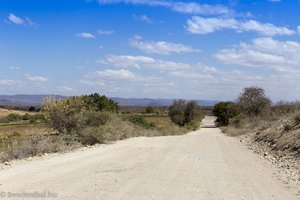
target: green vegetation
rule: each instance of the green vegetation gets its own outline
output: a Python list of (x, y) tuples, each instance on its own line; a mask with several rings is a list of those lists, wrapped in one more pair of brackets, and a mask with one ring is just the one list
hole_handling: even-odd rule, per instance
[(229, 124), (229, 120), (234, 117), (238, 115), (239, 112), (238, 111), (235, 103), (231, 102), (220, 102), (214, 106), (213, 113), (217, 118), (216, 120), (217, 126), (226, 126)]
[(32, 123), (43, 121), (43, 116), (40, 114), (30, 114), (26, 113), (22, 115), (21, 114), (11, 113), (6, 116), (4, 116), (0, 117), (0, 124), (3, 125), (9, 124), (9, 125), (13, 124), (17, 124)]
[(191, 101), (187, 102), (185, 100), (179, 99), (181, 100), (175, 100), (169, 109), (169, 116), (174, 123), (179, 125), (180, 126), (186, 126), (191, 128), (194, 130), (198, 128), (201, 120), (203, 116), (203, 114), (200, 108), (195, 101)]
[(151, 106), (149, 106), (145, 108), (145, 112), (149, 114), (156, 112), (155, 111), (153, 107)]

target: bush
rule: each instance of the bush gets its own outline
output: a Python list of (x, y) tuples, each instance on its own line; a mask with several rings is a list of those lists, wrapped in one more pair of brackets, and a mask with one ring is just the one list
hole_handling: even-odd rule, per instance
[(197, 120), (192, 120), (192, 121), (188, 123), (185, 125), (187, 129), (193, 130), (197, 130), (199, 128), (200, 124), (201, 123)]
[(11, 113), (7, 115), (6, 118), (9, 122), (13, 122), (17, 121), (22, 120), (22, 116), (18, 114), (12, 113)]
[(180, 126), (183, 126), (192, 122), (193, 121), (200, 121), (202, 114), (201, 110), (195, 101), (191, 101), (187, 102), (184, 100), (175, 100), (171, 106), (169, 108), (169, 116), (171, 119), (171, 121)]
[(86, 110), (84, 104), (85, 106), (83, 99), (80, 97), (72, 97), (72, 98), (61, 100), (56, 100), (52, 99), (46, 100), (43, 110), (44, 117), (51, 127), (59, 132), (59, 133), (64, 134), (71, 134), (80, 132), (82, 128), (84, 122), (84, 118), (83, 118), (85, 110)]
[(217, 117), (216, 122), (218, 126), (227, 126), (229, 123), (229, 119), (234, 117), (238, 115), (238, 112), (234, 103), (232, 102), (220, 102), (215, 105), (213, 109), (213, 114)]
[(84, 123), (87, 126), (100, 126), (106, 124), (112, 118), (111, 113), (107, 112), (103, 112), (89, 111), (85, 111), (84, 114), (83, 119), (85, 120)]
[(140, 115), (131, 115), (126, 117), (123, 119), (127, 120), (132, 123), (136, 125), (140, 126), (144, 128), (150, 128), (156, 126), (152, 123), (150, 123), (146, 120), (144, 116)]
[(169, 114), (168, 112), (170, 119), (171, 117), (171, 121), (180, 126), (184, 126), (185, 122), (185, 117), (184, 113), (186, 104), (186, 101), (181, 99), (179, 100), (174, 100), (172, 105), (169, 108)]
[(119, 108), (118, 103), (113, 101), (113, 100), (108, 99), (105, 95), (101, 95), (97, 93), (94, 93), (94, 94), (82, 96), (86, 109), (94, 111), (105, 111), (114, 112), (118, 112)]
[(149, 106), (145, 108), (145, 112), (149, 114), (156, 112), (155, 111), (153, 107)]

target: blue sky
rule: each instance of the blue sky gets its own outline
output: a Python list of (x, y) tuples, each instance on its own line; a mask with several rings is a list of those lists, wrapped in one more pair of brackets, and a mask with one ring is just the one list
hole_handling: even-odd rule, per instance
[(139, 0), (0, 0), (0, 54), (0, 94), (51, 94), (76, 95), (97, 92), (108, 96), (133, 97), (234, 100), (244, 87), (254, 85), (263, 87), (272, 100), (299, 100), (300, 84), (300, 1), (272, 0), (250, 1), (229, 0), (201, 1)]

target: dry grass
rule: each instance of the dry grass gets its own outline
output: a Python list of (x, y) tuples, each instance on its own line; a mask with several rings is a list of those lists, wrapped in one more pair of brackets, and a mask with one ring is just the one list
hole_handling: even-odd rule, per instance
[(168, 126), (174, 126), (174, 124), (170, 119), (168, 116), (145, 116), (146, 120), (149, 122), (154, 124), (156, 126), (154, 127), (160, 128)]
[(186, 133), (190, 131), (190, 130), (185, 127), (180, 127), (172, 122), (170, 118), (167, 116), (145, 116), (146, 120), (154, 124), (158, 131), (157, 136), (159, 135), (163, 136), (170, 135), (181, 135)]
[(30, 112), (15, 110), (6, 109), (0, 108), (0, 117), (4, 117), (10, 114), (17, 114), (22, 115), (27, 114), (25, 113), (31, 114)]
[(103, 124), (95, 126), (87, 126), (79, 132), (75, 134), (64, 134), (58, 135), (57, 132), (47, 127), (43, 124), (33, 124), (6, 126), (0, 126), (0, 161), (6, 161), (12, 159), (19, 159), (39, 155), (45, 153), (58, 152), (76, 148), (82, 145), (92, 145), (98, 143), (110, 143), (117, 140), (121, 140), (132, 137), (146, 136), (147, 137), (171, 135), (179, 135), (187, 133), (190, 130), (178, 126), (171, 122), (170, 117), (156, 116), (146, 117), (146, 122), (154, 124), (154, 127), (145, 127), (131, 122), (116, 114), (110, 114), (109, 120)]
[(272, 116), (267, 118), (262, 118), (258, 117), (252, 118), (245, 118), (241, 119), (238, 126), (232, 124), (227, 127), (221, 128), (223, 132), (227, 135), (232, 136), (236, 136), (246, 134), (251, 137), (253, 142), (257, 142), (265, 146), (268, 146), (272, 151), (290, 154), (297, 158), (300, 158), (300, 128), (299, 121), (300, 117), (300, 112), (296, 113), (287, 113), (283, 115)]
[(18, 133), (23, 136), (38, 135), (46, 135), (53, 134), (54, 132), (54, 131), (48, 128), (43, 124), (27, 124), (25, 125), (21, 125), (15, 126), (17, 125), (9, 126), (0, 126), (0, 138), (6, 137), (11, 135), (15, 133)]

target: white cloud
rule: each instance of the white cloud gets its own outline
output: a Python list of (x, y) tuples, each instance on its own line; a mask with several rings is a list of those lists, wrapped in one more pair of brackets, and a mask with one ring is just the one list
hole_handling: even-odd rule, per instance
[(138, 21), (145, 22), (149, 24), (153, 23), (153, 20), (151, 19), (146, 15), (132, 15), (133, 19)]
[(62, 92), (71, 92), (75, 90), (71, 87), (64, 85), (60, 86), (57, 88)]
[(25, 23), (26, 22), (22, 19), (11, 13), (10, 13), (8, 17), (9, 20), (13, 23), (19, 25), (24, 25)]
[(262, 35), (270, 36), (279, 35), (291, 35), (295, 34), (295, 31), (287, 28), (288, 27), (278, 27), (272, 24), (268, 23), (262, 23), (254, 20), (242, 21), (237, 20), (233, 18), (205, 18), (197, 16), (187, 20), (187, 24), (186, 27), (187, 31), (193, 34), (206, 34), (225, 29), (230, 29), (234, 30), (238, 32), (246, 32), (251, 31), (256, 32)]
[(234, 64), (242, 66), (255, 67), (259, 67), (270, 68), (282, 72), (295, 72), (300, 65), (300, 43), (292, 41), (284, 41), (284, 42), (268, 37), (258, 38), (253, 40), (251, 44), (242, 43), (238, 46), (233, 48), (220, 50), (216, 55), (218, 59), (227, 64)]
[(103, 35), (110, 35), (114, 34), (114, 31), (112, 30), (98, 30), (98, 34)]
[(9, 22), (13, 23), (17, 25), (30, 26), (36, 26), (37, 24), (31, 20), (31, 19), (27, 17), (24, 19), (21, 18), (12, 13), (10, 13), (8, 17)]
[(158, 69), (164, 71), (169, 71), (183, 69), (190, 67), (188, 64), (175, 62), (171, 61), (167, 61), (156, 59), (149, 57), (141, 56), (121, 55), (109, 55), (103, 60), (98, 63), (108, 64), (117, 67), (126, 68), (130, 67), (139, 68)]
[(216, 5), (202, 4), (194, 2), (171, 1), (161, 0), (150, 0), (152, 1), (146, 0), (99, 0), (97, 1), (101, 4), (112, 4), (121, 3), (139, 5), (144, 5), (158, 7), (164, 7), (180, 13), (193, 14), (214, 15), (225, 15), (230, 14), (233, 12), (229, 8), (222, 5)]
[(48, 78), (40, 76), (32, 76), (28, 74), (25, 74), (26, 79), (33, 82), (47, 82), (50, 80)]
[(133, 47), (141, 50), (147, 53), (152, 53), (157, 54), (168, 55), (172, 53), (184, 53), (199, 52), (199, 50), (183, 44), (178, 43), (174, 43), (163, 41), (143, 41), (141, 37), (136, 37), (130, 39), (129, 44)]
[[(249, 60), (243, 60), (246, 56), (237, 61), (238, 63), (242, 62), (243, 66), (233, 66), (232, 70), (224, 69), (224, 67), (215, 67), (204, 65), (200, 63), (183, 63), (143, 56), (121, 55), (109, 55), (100, 62), (102, 67), (108, 67), (111, 69), (95, 72), (91, 72), (85, 75), (84, 80), (80, 83), (93, 90), (100, 90), (113, 96), (124, 96), (128, 97), (139, 96), (147, 97), (150, 96), (169, 98), (167, 97), (187, 98), (229, 100), (234, 100), (245, 86), (256, 85), (262, 87), (271, 92), (271, 98), (277, 100), (285, 96), (287, 100), (296, 98), (300, 91), (298, 86), (300, 78), (300, 74), (296, 64), (292, 63), (282, 66), (276, 65), (272, 62), (268, 60), (273, 58), (261, 56), (259, 59), (255, 56), (250, 57)], [(259, 38), (248, 44), (243, 43), (232, 48), (238, 52), (243, 48), (271, 55), (277, 49), (281, 46), (283, 50), (276, 56), (287, 57), (299, 55), (296, 43), (287, 41), (283, 42), (278, 41), (271, 38)], [(127, 71), (134, 67), (134, 78), (122, 79), (118, 77), (122, 70)], [(236, 64), (234, 57), (229, 56), (227, 60), (229, 65)], [(255, 70), (243, 67), (250, 63), (249, 67), (262, 67)], [(265, 60), (272, 64), (265, 67), (261, 65)], [(126, 88), (123, 87), (126, 82)], [(286, 84), (282, 85), (283, 81)]]
[(86, 74), (85, 76), (91, 78), (102, 78), (114, 80), (118, 80), (119, 79), (123, 80), (130, 79), (134, 79), (135, 77), (135, 75), (131, 72), (128, 70), (120, 69), (122, 70), (110, 70), (109, 69), (102, 71), (98, 71)]
[(298, 26), (297, 29), (298, 34), (300, 34), (300, 26)]
[(17, 81), (11, 80), (0, 80), (0, 86), (14, 86), (18, 84)]
[(82, 33), (77, 33), (76, 36), (79, 37), (89, 39), (93, 39), (96, 37), (92, 34), (87, 32), (80, 32)]

